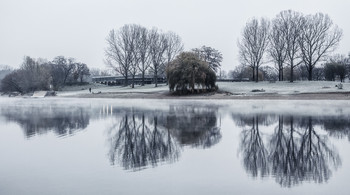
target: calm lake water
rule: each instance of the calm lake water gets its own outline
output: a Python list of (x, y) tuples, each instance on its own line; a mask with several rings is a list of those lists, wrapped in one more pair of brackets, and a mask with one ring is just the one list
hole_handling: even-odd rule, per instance
[(0, 194), (163, 194), (334, 194), (349, 194), (348, 185), (350, 178), (350, 101), (278, 101), (212, 100), (202, 101), (176, 100), (66, 99), (49, 98), (45, 99), (13, 99), (1, 98), (0, 106)]

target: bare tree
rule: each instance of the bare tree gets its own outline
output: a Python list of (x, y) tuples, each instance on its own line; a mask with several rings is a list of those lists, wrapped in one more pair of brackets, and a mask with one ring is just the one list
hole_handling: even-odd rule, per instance
[(107, 47), (105, 50), (105, 63), (123, 76), (125, 80), (124, 84), (127, 85), (128, 83), (128, 78), (130, 70), (130, 68), (133, 62), (134, 55), (131, 47), (134, 40), (133, 41), (134, 36), (131, 36), (132, 25), (125, 25), (122, 27), (117, 31), (111, 30), (107, 38), (106, 39), (107, 43)]
[(263, 58), (266, 50), (268, 46), (269, 26), (270, 26), (268, 19), (261, 18), (260, 23), (258, 19), (253, 19), (247, 23), (242, 33), (242, 40), (238, 42), (239, 52), (239, 57), (242, 64), (250, 66), (253, 70), (253, 80), (255, 79), (256, 82), (258, 82), (258, 71), (260, 66), (263, 62)]
[(146, 28), (139, 26), (139, 35), (136, 40), (136, 46), (135, 50), (137, 54), (139, 59), (139, 63), (138, 68), (141, 73), (142, 79), (142, 86), (144, 86), (144, 80), (146, 71), (148, 70), (151, 64), (150, 55), (150, 51), (149, 53), (150, 47), (150, 43), (149, 32)]
[(90, 75), (90, 71), (86, 64), (82, 63), (77, 63), (76, 65), (76, 69), (75, 73), (78, 80), (79, 78), (79, 82), (82, 83), (83, 83), (84, 78), (85, 76), (89, 76)]
[(203, 60), (208, 63), (209, 67), (214, 71), (217, 72), (219, 68), (220, 69), (223, 58), (222, 53), (217, 50), (211, 47), (205, 46), (200, 47), (202, 48), (196, 48), (191, 50), (194, 52)]
[(33, 58), (26, 56), (20, 68), (21, 69), (16, 70), (9, 74), (2, 80), (1, 85), (2, 90), (7, 92), (16, 91), (22, 93), (32, 92), (38, 90), (48, 90), (49, 86), (49, 82), (50, 74), (48, 69), (40, 64)]
[(74, 70), (76, 65), (75, 63), (75, 59), (73, 58), (68, 58), (68, 59), (63, 56), (58, 56), (54, 58), (53, 63), (54, 64), (58, 66), (62, 71), (63, 75), (62, 81), (63, 85), (65, 85), (69, 77), (70, 76), (71, 76)]
[(301, 36), (299, 42), (302, 55), (302, 59), (305, 65), (308, 72), (308, 80), (312, 80), (312, 72), (318, 62), (324, 58), (328, 53), (334, 51), (340, 41), (342, 37), (342, 30), (335, 26), (329, 16), (321, 13), (318, 13), (314, 15), (309, 15), (305, 17), (305, 22), (302, 29)]
[(167, 62), (167, 67), (171, 61), (175, 59), (175, 58), (179, 53), (183, 51), (184, 47), (183, 43), (182, 42), (181, 37), (175, 33), (170, 31), (165, 34), (167, 42), (166, 54)]
[(302, 29), (302, 28), (304, 21), (303, 17), (301, 13), (290, 10), (286, 10), (288, 11), (284, 11), (280, 12), (277, 16), (277, 19), (282, 21), (282, 26), (281, 26), (284, 37), (285, 35), (286, 47), (287, 55), (287, 59), (290, 69), (290, 82), (293, 82), (294, 78), (294, 68), (302, 63), (301, 57), (300, 54), (300, 47), (299, 42), (301, 37)]
[(165, 56), (168, 45), (166, 35), (162, 33), (158, 32), (159, 31), (155, 28), (150, 31), (150, 55), (153, 65), (152, 63), (151, 70), (153, 71), (154, 75), (155, 83), (155, 87), (157, 87), (158, 83), (158, 74), (161, 69), (162, 69), (166, 62), (166, 56)]
[(268, 49), (268, 52), (270, 56), (274, 62), (278, 71), (278, 77), (279, 81), (283, 81), (283, 71), (285, 63), (287, 56), (287, 45), (285, 31), (283, 31), (283, 20), (279, 17), (280, 18), (275, 18), (272, 22), (272, 28), (270, 32), (269, 41), (270, 41), (270, 45)]
[(141, 58), (138, 47), (138, 40), (141, 39), (141, 28), (143, 28), (139, 25), (137, 25), (133, 24), (135, 25), (130, 25), (130, 29), (129, 36), (131, 37), (130, 40), (129, 44), (130, 44), (129, 48), (132, 53), (133, 57), (131, 63), (130, 69), (129, 70), (132, 77), (132, 82), (131, 87), (134, 88), (135, 82), (135, 77), (139, 72), (139, 63)]

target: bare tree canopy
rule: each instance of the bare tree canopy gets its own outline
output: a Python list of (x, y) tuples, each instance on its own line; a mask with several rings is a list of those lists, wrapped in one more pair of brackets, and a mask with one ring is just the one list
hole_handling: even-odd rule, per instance
[(151, 64), (150, 55), (150, 51), (149, 53), (150, 47), (150, 41), (149, 34), (149, 30), (144, 27), (140, 26), (139, 25), (138, 30), (139, 32), (136, 41), (136, 45), (135, 52), (138, 57), (139, 61), (138, 69), (140, 72), (142, 76), (142, 87), (144, 84), (144, 80), (146, 71), (148, 70)]
[(283, 23), (282, 28), (283, 35), (285, 36), (287, 52), (287, 58), (290, 69), (290, 82), (293, 82), (294, 78), (294, 68), (302, 63), (300, 52), (300, 47), (299, 42), (301, 37), (301, 33), (304, 20), (302, 14), (291, 10), (286, 10), (288, 11), (283, 11), (278, 14), (276, 18), (280, 19)]
[(40, 58), (36, 59), (26, 56), (20, 68), (15, 70), (9, 74), (2, 80), (1, 85), (1, 91), (8, 92), (15, 92), (26, 93), (35, 91), (40, 90), (57, 90), (65, 85), (70, 84), (77, 84), (79, 79), (81, 85), (83, 82), (85, 77), (90, 74), (87, 65), (83, 63), (77, 62), (72, 58), (67, 58), (63, 56), (59, 56), (54, 58), (51, 62), (49, 62)]
[(165, 34), (167, 41), (167, 50), (166, 48), (167, 64), (168, 64), (173, 60), (174, 60), (177, 55), (183, 51), (184, 47), (182, 40), (180, 36), (173, 32), (170, 31)]
[(183, 44), (180, 37), (172, 31), (165, 34), (154, 28), (149, 30), (139, 25), (131, 24), (122, 26), (118, 31), (111, 30), (109, 35), (106, 40), (107, 42), (107, 47), (105, 50), (105, 54), (106, 58), (105, 61), (108, 66), (113, 68), (118, 73), (125, 77), (125, 84), (126, 86), (130, 75), (132, 78), (132, 87), (134, 87), (134, 79), (136, 75), (141, 74), (142, 76), (142, 85), (144, 85), (144, 79), (146, 72), (150, 70), (154, 75), (155, 86), (157, 86), (157, 81), (160, 74), (164, 75), (166, 64), (173, 60), (177, 54), (183, 50)]
[(106, 57), (105, 61), (107, 65), (108, 65), (124, 77), (125, 81), (125, 85), (127, 85), (129, 73), (133, 60), (134, 56), (133, 51), (132, 44), (134, 40), (132, 29), (132, 25), (125, 25), (117, 31), (111, 30), (107, 38), (106, 39), (107, 43), (107, 47), (105, 50), (105, 57)]
[(302, 59), (307, 69), (308, 73), (308, 80), (312, 80), (312, 72), (316, 64), (330, 52), (334, 51), (340, 41), (342, 37), (342, 30), (335, 26), (329, 16), (321, 13), (318, 13), (314, 15), (309, 15), (305, 16), (305, 19), (301, 34), (301, 37), (299, 41), (300, 47), (301, 49)]
[(76, 65), (75, 63), (75, 59), (73, 58), (68, 58), (68, 59), (63, 56), (56, 56), (52, 62), (52, 63), (58, 66), (58, 68), (62, 70), (63, 76), (63, 84), (64, 86), (67, 82), (67, 80), (71, 74), (72, 74), (74, 70)]
[(202, 48), (196, 48), (191, 50), (194, 52), (203, 60), (208, 63), (209, 67), (214, 71), (217, 72), (219, 68), (220, 69), (223, 58), (222, 53), (217, 50), (211, 47), (205, 46), (200, 47)]
[(167, 59), (165, 54), (168, 46), (167, 38), (165, 34), (159, 32), (158, 29), (154, 28), (150, 31), (150, 55), (152, 62), (151, 70), (153, 71), (154, 75), (155, 83), (155, 87), (157, 87), (158, 83), (158, 76), (159, 72), (163, 69)]
[(279, 81), (283, 81), (283, 71), (287, 56), (287, 48), (286, 35), (284, 30), (283, 29), (283, 20), (279, 17), (280, 18), (275, 18), (272, 22), (272, 30), (271, 28), (269, 39), (270, 45), (268, 49), (268, 52), (270, 56), (275, 64), (275, 66), (278, 71), (278, 77)]
[(244, 28), (242, 34), (242, 39), (238, 42), (239, 52), (239, 58), (242, 64), (251, 67), (253, 71), (253, 80), (258, 81), (258, 71), (260, 66), (263, 62), (264, 55), (266, 50), (268, 46), (269, 28), (270, 24), (267, 19), (262, 18), (260, 21), (257, 19), (253, 19), (247, 22), (246, 26)]
[(86, 64), (82, 63), (76, 63), (76, 67), (74, 73), (75, 80), (79, 80), (80, 83), (83, 83), (84, 77), (88, 76), (90, 75), (90, 71)]

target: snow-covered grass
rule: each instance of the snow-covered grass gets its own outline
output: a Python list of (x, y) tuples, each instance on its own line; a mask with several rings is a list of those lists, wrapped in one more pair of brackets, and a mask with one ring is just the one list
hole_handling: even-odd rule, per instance
[[(335, 86), (340, 82), (320, 81), (296, 81), (292, 83), (287, 81), (279, 82), (278, 81), (274, 83), (266, 82), (218, 82), (217, 84), (220, 90), (229, 92), (235, 95), (252, 95), (275, 94), (279, 94), (284, 95), (306, 93), (318, 93), (341, 92), (350, 92), (350, 83), (342, 83), (344, 89), (339, 89)], [(78, 95), (89, 94), (89, 88), (92, 87), (92, 92), (97, 93), (99, 92), (104, 93), (161, 93), (169, 91), (168, 85), (162, 84), (158, 85), (158, 87), (154, 87), (154, 84), (146, 85), (145, 86), (135, 85), (135, 88), (131, 88), (130, 86), (122, 87), (124, 86), (109, 86), (98, 84), (89, 84), (91, 85), (77, 86), (67, 87), (57, 93), (58, 96), (73, 96)], [(265, 92), (252, 92), (252, 90), (262, 90)]]
[[(258, 95), (265, 94), (289, 94), (312, 93), (318, 93), (341, 92), (350, 92), (350, 83), (342, 83), (344, 89), (339, 89), (335, 86), (340, 82), (320, 81), (296, 81), (292, 83), (285, 81), (280, 81), (282, 82), (277, 81), (274, 83), (266, 82), (262, 82), (217, 82), (220, 90), (229, 92), (236, 95), (255, 95), (260, 94)], [(251, 92), (256, 89), (265, 91), (263, 92)]]
[(147, 85), (143, 86), (139, 85), (135, 85), (133, 89), (131, 86), (110, 86), (99, 84), (88, 84), (90, 85), (78, 86), (74, 86), (66, 87), (61, 91), (57, 92), (58, 97), (59, 96), (71, 96), (78, 95), (89, 94), (89, 88), (91, 88), (93, 93), (100, 93), (98, 92), (105, 93), (156, 93), (165, 92), (169, 90), (167, 85), (163, 84), (158, 84), (158, 87), (155, 87), (154, 84)]

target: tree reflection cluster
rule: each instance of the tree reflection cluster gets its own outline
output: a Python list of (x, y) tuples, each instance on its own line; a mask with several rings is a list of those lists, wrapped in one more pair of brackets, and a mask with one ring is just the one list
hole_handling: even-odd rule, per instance
[[(74, 106), (66, 107), (45, 105), (47, 106), (30, 106), (26, 107), (8, 106), (0, 107), (0, 116), (4, 117), (6, 121), (13, 121), (20, 125), (27, 137), (52, 131), (59, 136), (71, 135), (80, 130), (85, 129), (92, 118), (109, 117), (113, 122), (107, 132), (109, 149), (108, 156), (112, 165), (117, 164), (127, 170), (136, 171), (164, 163), (171, 163), (176, 161), (180, 158), (182, 151), (185, 147), (208, 148), (220, 142), (222, 136), (218, 117), (219, 107), (215, 106), (175, 105), (170, 105), (168, 109), (161, 110), (114, 106), (109, 105), (100, 107)], [(350, 120), (345, 116), (327, 116), (321, 117), (266, 114), (250, 114), (244, 115), (233, 113), (232, 117), (237, 126), (242, 129), (240, 136), (240, 154), (244, 167), (248, 173), (254, 177), (262, 177), (273, 176), (280, 185), (288, 187), (299, 184), (305, 181), (324, 182), (330, 178), (334, 170), (341, 165), (341, 160), (337, 151), (331, 143), (330, 138), (347, 138), (350, 142)]]
[(124, 169), (136, 171), (150, 166), (156, 166), (160, 163), (170, 163), (178, 160), (180, 156), (183, 146), (190, 146), (203, 148), (207, 148), (219, 142), (221, 138), (220, 128), (217, 125), (217, 108), (198, 108), (182, 106), (178, 107), (170, 106), (169, 111), (156, 112), (158, 111), (137, 110), (133, 109), (125, 110), (120, 115), (116, 115), (116, 120), (114, 124), (108, 131), (110, 145), (111, 145), (109, 154), (111, 163), (121, 165)]
[(84, 129), (88, 126), (90, 119), (90, 113), (85, 108), (81, 107), (65, 107), (37, 106), (21, 107), (12, 106), (8, 107), (1, 107), (0, 112), (3, 117), (8, 121), (12, 121), (15, 122), (21, 126), (23, 130), (26, 137), (30, 137), (34, 136), (38, 134), (44, 134), (52, 130), (56, 135), (60, 136), (64, 136), (71, 135), (80, 130)]
[[(315, 130), (315, 126), (319, 125), (325, 127), (327, 120), (319, 119), (314, 119), (312, 116), (304, 117), (268, 115), (262, 115), (244, 116), (234, 115), (233, 117), (237, 124), (243, 128), (241, 135), (240, 151), (246, 171), (254, 177), (263, 177), (272, 175), (280, 185), (288, 187), (298, 184), (304, 181), (312, 181), (320, 183), (327, 181), (330, 177), (333, 169), (335, 169), (342, 164), (337, 150), (330, 144), (328, 135), (324, 135), (319, 131)], [(258, 128), (262, 126), (269, 127), (274, 124), (274, 119), (278, 124), (274, 129), (273, 133), (265, 133)]]

